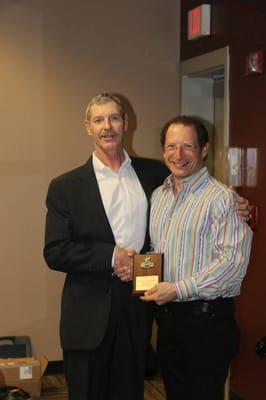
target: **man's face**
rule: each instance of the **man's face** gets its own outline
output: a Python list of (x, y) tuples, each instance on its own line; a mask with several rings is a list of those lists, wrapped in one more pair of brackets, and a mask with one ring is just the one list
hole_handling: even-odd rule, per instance
[(112, 101), (101, 105), (94, 104), (91, 108), (91, 115), (89, 120), (85, 122), (88, 135), (92, 136), (96, 153), (99, 152), (104, 152), (106, 153), (118, 151), (122, 148), (122, 141), (123, 135), (127, 128), (127, 115), (123, 120), (123, 118), (119, 111), (118, 107), (116, 103)]
[(197, 134), (193, 126), (185, 126), (182, 124), (171, 124), (167, 131), (163, 153), (164, 159), (166, 164), (172, 173), (175, 179), (180, 180), (195, 173), (196, 172), (201, 169), (204, 163), (203, 159), (206, 157), (208, 150), (208, 143), (201, 150), (198, 144)]

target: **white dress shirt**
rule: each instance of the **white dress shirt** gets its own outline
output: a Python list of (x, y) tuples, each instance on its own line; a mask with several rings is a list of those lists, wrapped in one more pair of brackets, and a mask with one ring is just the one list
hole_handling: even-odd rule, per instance
[(134, 249), (138, 253), (142, 248), (144, 243), (147, 223), (147, 210), (148, 204), (146, 196), (137, 176), (131, 164), (131, 160), (124, 150), (125, 159), (117, 173), (112, 170), (101, 162), (93, 152), (92, 161), (106, 214), (112, 229), (117, 246), (124, 248)]

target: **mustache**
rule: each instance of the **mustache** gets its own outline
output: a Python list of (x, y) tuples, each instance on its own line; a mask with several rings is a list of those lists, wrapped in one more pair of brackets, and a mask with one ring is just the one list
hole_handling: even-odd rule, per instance
[(103, 131), (105, 132), (101, 132), (99, 135), (99, 138), (105, 138), (118, 136), (117, 135), (115, 132), (111, 131)]

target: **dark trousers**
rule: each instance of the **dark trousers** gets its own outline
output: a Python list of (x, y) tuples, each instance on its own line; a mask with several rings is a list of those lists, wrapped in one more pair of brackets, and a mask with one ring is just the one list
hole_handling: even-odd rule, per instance
[(114, 283), (112, 298), (112, 303), (109, 324), (103, 340), (99, 347), (94, 350), (70, 351), (64, 350), (63, 354), (64, 358), (65, 373), (67, 382), (69, 396), (69, 400), (143, 400), (144, 388), (144, 375), (145, 355), (146, 333), (146, 306), (138, 299), (134, 299), (127, 285), (118, 281)]
[(154, 316), (155, 304), (152, 302), (147, 304), (147, 328), (146, 349), (145, 370), (145, 379), (152, 379), (153, 377), (156, 373), (158, 369), (158, 365), (156, 352), (154, 350), (152, 344), (152, 335)]
[(224, 386), (231, 360), (237, 352), (239, 344), (239, 332), (234, 317), (234, 307), (232, 299), (218, 299), (213, 301), (197, 301), (182, 303), (170, 303), (163, 306), (158, 306), (156, 310), (156, 318), (158, 326), (158, 357), (168, 400), (224, 400)]

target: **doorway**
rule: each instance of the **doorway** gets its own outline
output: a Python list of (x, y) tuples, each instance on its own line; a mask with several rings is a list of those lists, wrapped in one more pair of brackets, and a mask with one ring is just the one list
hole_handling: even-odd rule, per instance
[(181, 113), (196, 116), (202, 119), (208, 130), (210, 135), (210, 150), (207, 161), (208, 169), (213, 176), (225, 184), (228, 184), (227, 175), (227, 149), (229, 145), (229, 48), (225, 47), (203, 55), (186, 60), (181, 63)]

